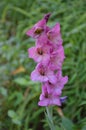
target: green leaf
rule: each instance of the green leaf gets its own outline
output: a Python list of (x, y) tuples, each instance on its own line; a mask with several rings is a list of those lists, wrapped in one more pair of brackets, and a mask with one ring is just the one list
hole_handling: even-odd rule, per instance
[(7, 96), (7, 90), (3, 87), (1, 87), (0, 90), (0, 94), (4, 95), (2, 96)]
[(29, 82), (24, 78), (21, 77), (17, 78), (13, 81), (16, 83), (22, 86), (28, 86)]
[(14, 124), (21, 125), (21, 121), (19, 119), (15, 118), (13, 119), (12, 120), (12, 121)]
[(15, 77), (14, 82), (20, 85), (21, 86), (23, 86), (34, 85), (34, 84), (37, 85), (40, 83), (38, 82), (34, 82), (28, 79), (28, 80), (24, 78), (20, 77), (17, 78), (16, 79)]
[(78, 106), (86, 105), (86, 101), (84, 101)]
[(65, 129), (66, 130), (73, 130), (74, 124), (73, 125), (72, 121), (65, 117), (62, 117), (62, 124)]
[(21, 125), (21, 121), (19, 120), (19, 116), (16, 114), (17, 113), (12, 110), (9, 110), (8, 112), (8, 116), (11, 118), (13, 123), (19, 125)]
[(56, 130), (61, 130), (60, 127), (56, 126), (56, 128), (55, 126)]
[(16, 105), (20, 104), (23, 100), (23, 94), (21, 92), (17, 92), (16, 94), (16, 98), (17, 98), (15, 102), (15, 106)]
[(12, 118), (16, 117), (16, 113), (12, 110), (9, 110), (8, 112), (8, 116)]
[(86, 126), (85, 126), (80, 130), (86, 130)]

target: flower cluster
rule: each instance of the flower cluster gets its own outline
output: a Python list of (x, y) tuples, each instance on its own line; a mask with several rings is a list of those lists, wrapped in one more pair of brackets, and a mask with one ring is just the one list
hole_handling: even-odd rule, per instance
[(60, 25), (58, 22), (54, 27), (50, 28), (50, 27), (46, 25), (50, 16), (50, 14), (46, 14), (43, 19), (38, 22), (29, 30), (28, 30), (26, 34), (31, 37), (35, 39), (35, 46), (32, 47), (28, 49), (29, 57), (30, 58), (32, 58), (37, 64), (34, 71), (31, 74), (31, 79), (34, 81), (40, 81), (42, 84), (42, 92), (40, 96), (40, 100), (38, 103), (38, 105), (43, 106), (56, 105), (60, 106), (63, 101), (65, 100), (66, 96), (61, 98), (62, 90), (64, 86), (67, 82), (68, 80), (68, 76), (62, 77), (62, 64), (65, 58), (64, 51), (64, 49), (62, 45), (63, 39), (62, 41), (60, 30)]

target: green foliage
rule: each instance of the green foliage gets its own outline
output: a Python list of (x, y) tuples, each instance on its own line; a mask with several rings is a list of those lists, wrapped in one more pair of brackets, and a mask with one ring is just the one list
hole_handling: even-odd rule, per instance
[(12, 122), (15, 124), (20, 125), (21, 123), (18, 118), (18, 116), (13, 110), (9, 110), (8, 113), (8, 115), (11, 119), (12, 117)]
[(82, 130), (86, 130), (86, 126), (85, 125), (82, 129)]
[(66, 117), (62, 117), (62, 124), (64, 128), (64, 129), (69, 130), (75, 130), (73, 129), (74, 127), (74, 126), (72, 122), (67, 118)]
[[(49, 21), (48, 25), (53, 26), (56, 22), (60, 22), (62, 35), (64, 41), (63, 45), (65, 50), (66, 59), (63, 65), (63, 75), (68, 75), (69, 79), (68, 83), (64, 89), (63, 94), (68, 96), (67, 102), (63, 105), (62, 109), (64, 113), (65, 117), (61, 120), (56, 111), (54, 111), (54, 122), (58, 125), (57, 130), (86, 130), (86, 42), (85, 44), (86, 38), (86, 14), (85, 12), (86, 8), (85, 1), (81, 0), (41, 0), (33, 0), (35, 1), (27, 0), (0, 0), (0, 130), (47, 130), (49, 129), (44, 118), (44, 112), (45, 108), (42, 107), (38, 107), (37, 103), (39, 99), (39, 96), (41, 92), (41, 86), (39, 83), (35, 83), (30, 80), (30, 73), (34, 68), (36, 64), (32, 60), (28, 58), (28, 51), (27, 53), (28, 48), (34, 45), (34, 40), (26, 36), (26, 31), (34, 25), (37, 21), (41, 19), (44, 14), (49, 12), (53, 13)], [(26, 71), (21, 70), (21, 65)], [(72, 123), (70, 123), (73, 122), (73, 126)]]

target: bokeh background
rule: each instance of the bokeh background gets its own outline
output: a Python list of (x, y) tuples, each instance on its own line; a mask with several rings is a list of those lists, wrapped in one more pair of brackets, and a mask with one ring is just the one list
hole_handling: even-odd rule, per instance
[[(65, 104), (61, 108), (66, 118), (63, 122), (57, 111), (57, 106), (54, 107), (54, 122), (59, 125), (60, 128), (56, 130), (86, 130), (86, 42), (85, 44), (86, 38), (86, 0), (0, 0), (0, 130), (49, 130), (44, 114), (45, 108), (37, 105), (41, 91), (41, 84), (30, 81), (30, 74), (36, 65), (33, 60), (28, 58), (28, 51), (27, 53), (28, 48), (34, 45), (34, 40), (26, 36), (26, 31), (30, 28), (47, 13), (50, 12), (52, 13), (51, 17), (49, 20), (48, 25), (52, 27), (56, 22), (60, 22), (61, 26), (61, 31), (63, 40), (63, 44), (65, 52), (66, 57), (65, 61), (63, 65), (63, 75), (68, 75), (69, 81), (65, 87), (63, 91), (63, 95), (67, 95), (68, 98)], [(72, 129), (71, 125), (75, 126)]]

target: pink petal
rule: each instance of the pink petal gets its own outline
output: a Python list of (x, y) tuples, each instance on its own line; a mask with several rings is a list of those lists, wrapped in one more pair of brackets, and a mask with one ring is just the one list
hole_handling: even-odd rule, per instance
[(60, 24), (58, 23), (50, 30), (53, 32), (57, 33), (57, 35), (60, 31)]
[(32, 71), (31, 76), (31, 80), (35, 81), (39, 81), (38, 80), (40, 76), (39, 72), (37, 70), (33, 70), (35, 71)]
[(47, 76), (50, 82), (54, 84), (57, 82), (57, 79), (54, 73), (52, 72), (54, 71), (51, 71), (47, 73)]
[(26, 32), (27, 36), (29, 36), (33, 37), (34, 33), (34, 27), (30, 29)]
[(53, 105), (61, 106), (61, 103), (59, 98), (57, 97), (58, 98), (55, 97), (52, 102)]
[(48, 106), (49, 104), (49, 100), (47, 99), (43, 100), (42, 100), (38, 102), (38, 105), (41, 106)]
[(28, 49), (29, 58), (34, 58), (36, 54), (36, 48), (34, 47), (32, 47)]
[(68, 76), (66, 76), (62, 78), (62, 83), (65, 84), (68, 82)]

